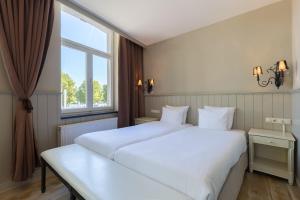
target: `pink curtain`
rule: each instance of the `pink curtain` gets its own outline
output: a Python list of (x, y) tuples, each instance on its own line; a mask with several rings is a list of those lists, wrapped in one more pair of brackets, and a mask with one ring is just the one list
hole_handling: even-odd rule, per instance
[(118, 123), (118, 127), (124, 127), (134, 125), (134, 118), (144, 116), (145, 111), (144, 96), (143, 92), (137, 86), (138, 80), (143, 80), (143, 47), (142, 47), (123, 37), (120, 37), (119, 50), (119, 84), (119, 90)]
[(54, 13), (54, 0), (0, 0), (0, 52), (10, 85), (14, 94), (17, 98), (13, 138), (13, 180), (18, 181), (22, 181), (32, 176), (33, 171), (39, 164), (38, 154), (32, 119), (32, 107), (30, 98), (35, 90), (43, 68), (50, 40), (53, 25)]

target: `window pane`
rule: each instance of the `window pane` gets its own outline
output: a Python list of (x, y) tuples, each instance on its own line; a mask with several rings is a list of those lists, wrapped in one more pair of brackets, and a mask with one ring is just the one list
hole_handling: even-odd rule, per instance
[(63, 46), (62, 45), (61, 52), (61, 84), (62, 100), (61, 105), (62, 103), (62, 109), (66, 109), (87, 108), (87, 95), (86, 72), (86, 55), (84, 52)]
[(106, 33), (102, 31), (97, 27), (80, 19), (80, 18), (74, 16), (66, 12), (62, 11), (61, 14), (61, 37), (64, 38), (68, 39), (87, 46), (104, 52), (108, 52), (108, 48), (107, 43), (108, 37), (107, 33)]
[(93, 55), (93, 106), (96, 107), (105, 107), (110, 106), (109, 96), (108, 75), (108, 66), (109, 62), (108, 59)]

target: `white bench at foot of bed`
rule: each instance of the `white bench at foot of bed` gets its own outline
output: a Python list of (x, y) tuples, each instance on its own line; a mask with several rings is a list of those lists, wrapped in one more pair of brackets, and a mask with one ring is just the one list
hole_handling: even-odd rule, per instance
[[(76, 198), (90, 200), (186, 200), (191, 198), (168, 187), (158, 183), (123, 166), (101, 156), (77, 144), (66, 146), (46, 151), (41, 154), (43, 167), (42, 172), (45, 172), (45, 166), (49, 167), (61, 178), (72, 194), (72, 198)], [(42, 183), (42, 193), (45, 191), (45, 185)], [(46, 177), (42, 175), (42, 181)]]

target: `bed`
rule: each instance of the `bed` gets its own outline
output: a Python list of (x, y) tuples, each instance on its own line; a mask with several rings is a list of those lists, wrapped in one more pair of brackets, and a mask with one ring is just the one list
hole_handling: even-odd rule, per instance
[(106, 157), (110, 159), (114, 159), (114, 153), (119, 149), (125, 146), (157, 137), (165, 135), (178, 130), (186, 128), (192, 126), (188, 124), (175, 124), (164, 122), (158, 121), (154, 121), (156, 122), (151, 122), (129, 127), (117, 129), (88, 133), (80, 136), (75, 139), (75, 143), (81, 145)]
[[(43, 167), (47, 166), (55, 172), (69, 188), (72, 194), (80, 199), (147, 199), (150, 194), (156, 195), (155, 199), (171, 200), (176, 199), (208, 199), (229, 200), (236, 199), (243, 180), (244, 173), (247, 167), (248, 163), (246, 148), (246, 139), (244, 131), (216, 131), (201, 129), (197, 127), (190, 127), (165, 135), (122, 147), (117, 150), (114, 154), (114, 161), (108, 159), (103, 156), (80, 145), (76, 144), (65, 147), (47, 151), (42, 153)], [(151, 182), (151, 187), (162, 188), (157, 192), (154, 190), (148, 191), (142, 183)], [(126, 184), (129, 197), (119, 184)], [(112, 196), (108, 192), (111, 188), (115, 188)], [(45, 182), (43, 180), (42, 191), (44, 191)], [(101, 189), (94, 187), (101, 184)], [(130, 177), (138, 176), (139, 180)], [(122, 198), (118, 198), (118, 194), (122, 195)], [(127, 173), (133, 174), (129, 176), (125, 175)], [(113, 167), (113, 172), (108, 170)], [(101, 161), (97, 161), (100, 157)], [(134, 190), (135, 186), (138, 190)]]
[(189, 196), (194, 199), (201, 200), (206, 199), (210, 200), (217, 199), (230, 171), (238, 162), (247, 149), (245, 132), (236, 130), (228, 131), (209, 130), (196, 127), (190, 127), (167, 135), (124, 147), (118, 150), (115, 154), (114, 160), (124, 166), (168, 186)]

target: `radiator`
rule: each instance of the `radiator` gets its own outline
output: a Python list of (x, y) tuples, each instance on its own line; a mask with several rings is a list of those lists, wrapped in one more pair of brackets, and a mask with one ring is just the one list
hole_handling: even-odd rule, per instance
[(83, 134), (93, 132), (107, 130), (117, 128), (117, 118), (107, 118), (109, 119), (104, 119), (92, 121), (77, 123), (73, 124), (63, 125), (58, 127), (58, 144), (61, 146), (69, 145), (74, 143), (74, 139), (79, 136)]

